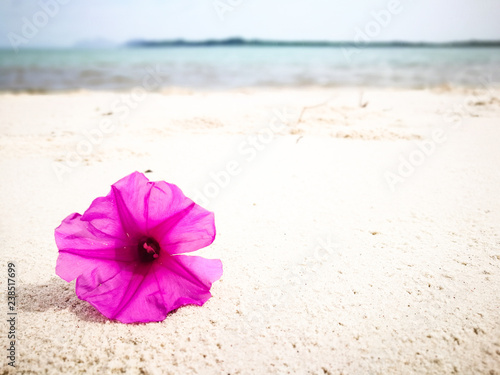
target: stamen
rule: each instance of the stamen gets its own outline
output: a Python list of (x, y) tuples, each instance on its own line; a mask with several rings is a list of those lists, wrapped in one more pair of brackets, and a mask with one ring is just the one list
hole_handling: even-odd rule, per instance
[(138, 245), (138, 250), (141, 262), (151, 262), (159, 257), (160, 249), (160, 245), (155, 239), (151, 238), (147, 238), (140, 241)]

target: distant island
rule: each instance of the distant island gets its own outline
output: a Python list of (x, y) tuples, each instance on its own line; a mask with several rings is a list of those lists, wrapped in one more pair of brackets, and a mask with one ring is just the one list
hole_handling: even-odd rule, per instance
[(500, 40), (490, 41), (475, 40), (438, 43), (428, 42), (407, 42), (403, 41), (381, 42), (376, 42), (372, 41), (368, 42), (328, 41), (295, 41), (263, 40), (254, 39), (250, 40), (234, 37), (236, 38), (218, 39), (211, 39), (198, 41), (182, 40), (184, 39), (154, 41), (144, 40), (136, 40), (126, 43), (126, 47), (236, 47), (240, 46), (261, 47), (351, 47), (355, 46), (372, 47), (471, 47), (500, 47)]

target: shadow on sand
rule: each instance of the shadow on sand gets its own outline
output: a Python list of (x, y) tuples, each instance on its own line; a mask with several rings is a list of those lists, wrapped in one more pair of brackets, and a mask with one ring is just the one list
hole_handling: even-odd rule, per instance
[[(75, 293), (75, 282), (69, 283), (55, 277), (43, 284), (34, 284), (30, 283), (26, 284), (20, 283), (18, 290), (19, 295), (18, 312), (45, 312), (51, 310), (55, 311), (68, 310), (73, 313), (80, 319), (86, 321), (104, 324), (108, 319), (89, 303), (78, 298)], [(176, 314), (177, 310), (173, 310), (166, 317)]]
[(20, 283), (19, 288), (19, 312), (44, 312), (50, 310), (58, 311), (67, 309), (75, 314), (79, 318), (83, 320), (100, 323), (104, 323), (107, 319), (89, 303), (81, 300), (76, 296), (74, 282), (68, 283), (58, 278), (52, 278), (47, 283), (41, 284), (29, 284)]

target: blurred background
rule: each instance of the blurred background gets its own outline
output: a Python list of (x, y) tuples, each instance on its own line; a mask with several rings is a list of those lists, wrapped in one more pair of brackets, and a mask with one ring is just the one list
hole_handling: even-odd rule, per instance
[(489, 76), (495, 81), (500, 69), (500, 2), (495, 0), (458, 0), (453, 2), (442, 0), (337, 1), (315, 0), (307, 1), (222, 0), (172, 1), (148, 0), (144, 1), (92, 0), (2, 0), (0, 4), (0, 90), (40, 92), (58, 90), (91, 89), (96, 90), (124, 90), (139, 85), (147, 69), (157, 69), (162, 77), (162, 85), (157, 90), (170, 86), (209, 89), (263, 86), (369, 86), (422, 88), (439, 85), (478, 85), (478, 74)]

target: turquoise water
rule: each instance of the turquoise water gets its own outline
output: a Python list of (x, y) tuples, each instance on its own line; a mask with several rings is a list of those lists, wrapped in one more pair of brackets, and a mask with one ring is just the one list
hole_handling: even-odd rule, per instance
[(0, 50), (0, 89), (17, 91), (28, 90), (40, 91), (84, 89), (108, 90), (112, 89), (125, 90), (139, 85), (151, 69), (158, 70), (161, 81), (160, 87), (229, 88), (256, 86), (305, 86), (309, 85), (330, 86), (424, 87), (446, 84), (455, 85), (478, 85), (484, 75), (500, 79), (500, 48), (416, 48), (402, 47), (380, 48), (360, 48), (358, 53), (349, 54), (350, 50), (339, 47), (248, 47), (139, 48), (127, 48), (107, 50), (87, 50), (79, 49), (57, 50), (23, 50), (18, 53), (8, 50)]

